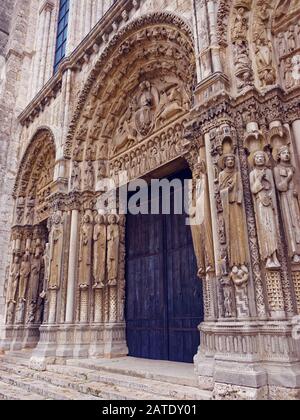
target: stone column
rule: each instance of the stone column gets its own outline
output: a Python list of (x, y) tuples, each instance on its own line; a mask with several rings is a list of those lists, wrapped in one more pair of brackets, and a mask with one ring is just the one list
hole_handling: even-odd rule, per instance
[(45, 73), (44, 80), (44, 84), (46, 84), (53, 74), (54, 64), (55, 55), (56, 41), (57, 30), (58, 14), (58, 7), (54, 7), (51, 13), (49, 32), (48, 45)]
[(31, 99), (36, 95), (38, 87), (38, 77), (41, 59), (42, 43), (43, 38), (42, 33), (44, 26), (44, 21), (45, 15), (40, 13), (39, 15), (37, 28), (36, 39), (35, 56), (34, 54), (32, 65), (32, 70), (31, 75), (32, 73), (31, 86), (32, 86), (30, 94), (30, 99)]
[(52, 11), (54, 6), (51, 2), (47, 1), (44, 5), (41, 11), (43, 15), (43, 20), (42, 33), (38, 35), (42, 37), (41, 54), (41, 58), (40, 62), (38, 80), (38, 90), (40, 90), (44, 84), (45, 80), (45, 74), (48, 55), (50, 52), (48, 47), (50, 40), (50, 28)]
[(210, 28), (211, 46), (212, 63), (213, 67), (213, 72), (222, 72), (222, 68), (220, 56), (220, 52), (218, 44), (217, 35), (217, 16), (218, 2), (215, 0), (208, 0), (207, 5), (208, 15)]
[(55, 287), (51, 288), (51, 286), (48, 290), (48, 324), (51, 325), (56, 323), (57, 313), (57, 293), (58, 291)]
[(194, 28), (196, 43), (196, 54), (197, 58), (196, 62), (197, 72), (197, 78), (198, 84), (212, 73), (211, 53), (209, 49), (209, 30), (208, 23), (207, 6), (205, 1), (201, 0), (194, 0), (193, 4), (194, 10), (193, 16), (194, 22)]
[(85, 3), (81, 0), (71, 0), (69, 6), (69, 16), (68, 35), (66, 49), (66, 55), (70, 55), (71, 52), (75, 49), (79, 42), (80, 32), (78, 28), (79, 28), (80, 22), (80, 18), (82, 18), (81, 10), (80, 9), (81, 5)]

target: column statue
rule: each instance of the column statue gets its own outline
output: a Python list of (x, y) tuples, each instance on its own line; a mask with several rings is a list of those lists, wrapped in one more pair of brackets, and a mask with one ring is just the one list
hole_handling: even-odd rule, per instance
[(37, 302), (40, 283), (40, 274), (42, 266), (41, 245), (40, 240), (37, 240), (37, 243), (35, 253), (32, 260), (31, 267), (31, 274), (30, 289), (31, 293), (30, 300), (35, 303)]
[(113, 214), (108, 217), (107, 238), (107, 264), (108, 280), (109, 286), (113, 286), (117, 285), (118, 274), (119, 264), (119, 255), (120, 235), (118, 221), (118, 217)]
[(295, 169), (291, 161), (291, 153), (288, 146), (283, 146), (278, 153), (277, 161), (278, 163), (274, 170), (275, 180), (276, 186), (279, 193), (280, 199), (281, 210), (284, 223), (286, 237), (288, 244), (289, 255), (293, 262), (296, 264), (300, 263), (300, 213), (299, 198), (296, 186), (296, 176)]
[(195, 183), (193, 205), (193, 211), (191, 215), (191, 226), (192, 234), (198, 265), (199, 272), (198, 273), (199, 277), (214, 269), (214, 254), (213, 245), (212, 228), (210, 212), (209, 194), (206, 167), (205, 162), (203, 161), (196, 165), (194, 173)]
[(94, 288), (103, 288), (106, 280), (106, 260), (107, 248), (106, 250), (107, 242), (107, 227), (105, 217), (106, 216), (98, 214), (96, 217), (93, 235), (94, 247), (93, 273), (94, 281)]
[(20, 257), (17, 255), (15, 255), (13, 261), (10, 272), (8, 289), (7, 294), (7, 303), (13, 302), (15, 305), (16, 301), (16, 295), (19, 282), (20, 278), (20, 267), (21, 269)]
[(262, 151), (259, 151), (254, 154), (254, 169), (250, 175), (250, 182), (251, 190), (253, 195), (258, 233), (259, 244), (261, 256), (266, 265), (266, 269), (273, 269), (280, 268), (280, 263), (278, 260), (278, 234), (277, 236), (278, 228), (276, 218), (276, 203), (275, 188), (272, 171), (267, 167), (268, 157), (266, 153)]
[(19, 296), (19, 301), (22, 302), (26, 302), (26, 296), (29, 279), (31, 271), (31, 268), (30, 255), (29, 251), (26, 251), (23, 258), (20, 269), (20, 275)]
[(243, 193), (241, 177), (236, 167), (236, 158), (234, 154), (228, 154), (223, 157), (221, 165), (225, 168), (219, 175), (219, 185), (223, 209), (223, 213), (225, 225), (228, 254), (230, 268), (247, 265), (247, 236), (245, 230), (245, 221), (243, 207)]
[(59, 289), (60, 285), (60, 276), (63, 247), (63, 219), (61, 211), (57, 211), (54, 215), (52, 219), (53, 224), (52, 228), (50, 246), (51, 246), (50, 263), (49, 288), (53, 290), (55, 289)]
[(85, 213), (83, 217), (80, 235), (80, 240), (79, 263), (79, 284), (81, 288), (85, 286), (89, 286), (91, 277), (92, 252), (93, 225), (93, 217), (92, 212), (88, 210)]

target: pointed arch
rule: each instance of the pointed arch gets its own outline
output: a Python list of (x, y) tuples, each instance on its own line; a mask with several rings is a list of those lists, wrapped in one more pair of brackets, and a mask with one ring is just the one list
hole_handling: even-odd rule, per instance
[[(19, 166), (19, 170), (17, 174), (13, 192), (14, 198), (21, 197), (25, 197), (27, 193), (30, 193), (29, 188), (34, 187), (33, 182), (40, 180), (39, 175), (42, 175), (43, 171), (50, 169), (49, 177), (53, 179), (56, 152), (55, 143), (53, 132), (48, 127), (40, 127), (35, 133), (30, 142), (22, 158)], [(38, 184), (36, 184), (34, 188), (38, 188)]]

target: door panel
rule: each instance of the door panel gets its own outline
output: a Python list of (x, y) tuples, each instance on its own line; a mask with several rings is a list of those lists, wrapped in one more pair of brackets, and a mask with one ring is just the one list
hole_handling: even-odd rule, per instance
[(127, 290), (126, 309), (127, 331), (127, 340), (130, 356), (153, 359), (186, 362), (192, 362), (200, 341), (198, 326), (203, 319), (203, 303), (201, 283), (197, 277), (197, 266), (190, 227), (186, 225), (186, 215), (127, 215), (127, 236), (126, 240), (127, 252), (126, 286)]
[(130, 350), (130, 355), (146, 358), (164, 360), (168, 358), (167, 348), (165, 343), (168, 339), (167, 334), (167, 326), (163, 272), (163, 216), (141, 215), (127, 217), (127, 247), (128, 251), (127, 264), (127, 300), (126, 304), (127, 322), (127, 338)]
[(169, 360), (184, 362), (192, 362), (195, 354), (199, 345), (199, 335), (198, 326), (203, 318), (203, 312), (202, 285), (197, 276), (197, 264), (193, 244), (191, 230), (186, 223), (186, 215), (177, 215), (173, 214), (166, 216), (167, 274), (168, 304), (168, 322), (169, 344)]

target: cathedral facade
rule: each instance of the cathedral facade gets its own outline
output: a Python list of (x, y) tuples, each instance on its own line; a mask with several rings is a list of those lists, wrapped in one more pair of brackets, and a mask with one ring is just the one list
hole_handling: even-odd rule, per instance
[[(32, 348), (31, 367), (42, 370), (51, 361), (75, 358), (111, 358), (128, 356), (194, 363), (199, 388), (212, 391), (215, 398), (241, 398), (260, 399), (299, 398), (300, 380), (300, 182), (300, 4), (297, 0), (33, 0), (2, 1), (0, 24), (0, 174), (0, 298), (1, 350), (6, 352)], [(99, 203), (109, 202), (112, 194), (119, 197), (124, 186), (144, 180), (172, 178), (192, 179), (191, 203), (199, 218), (192, 214), (189, 228), (176, 213), (143, 217), (123, 214), (118, 200), (105, 213)], [(116, 187), (109, 189), (107, 179)]]

